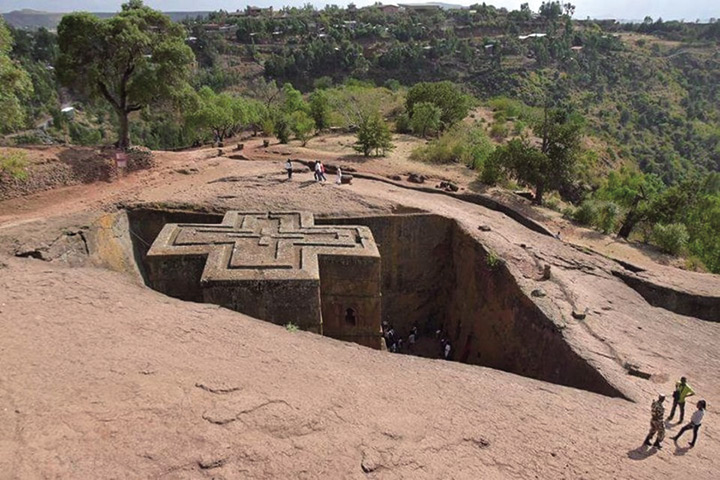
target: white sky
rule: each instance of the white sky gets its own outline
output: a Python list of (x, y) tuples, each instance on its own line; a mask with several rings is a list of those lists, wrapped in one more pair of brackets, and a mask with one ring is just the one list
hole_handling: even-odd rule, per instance
[[(664, 19), (683, 19), (690, 22), (696, 19), (720, 18), (720, 0), (570, 0), (577, 7), (575, 18), (591, 17), (596, 18), (641, 19), (648, 15), (656, 19), (660, 16)], [(300, 6), (308, 2), (304, 0), (254, 0), (250, 2), (227, 0), (145, 0), (145, 3), (155, 8), (167, 11), (195, 11), (224, 9), (231, 11), (244, 8), (248, 4), (262, 6), (272, 5), (276, 7), (287, 5)], [(0, 0), (0, 13), (25, 8), (47, 11), (64, 12), (75, 10), (100, 11), (117, 11), (123, 0)], [(518, 0), (493, 0), (485, 3), (516, 10), (522, 2)], [(349, 1), (316, 0), (311, 2), (320, 8), (328, 3), (342, 5), (346, 5)], [(447, 2), (466, 5), (483, 2), (469, 0), (446, 0)], [(543, 0), (527, 0), (532, 9), (537, 10)], [(360, 6), (374, 3), (374, 0), (356, 0), (356, 5)], [(383, 3), (394, 3), (389, 0)], [(405, 0), (410, 4), (413, 0)]]

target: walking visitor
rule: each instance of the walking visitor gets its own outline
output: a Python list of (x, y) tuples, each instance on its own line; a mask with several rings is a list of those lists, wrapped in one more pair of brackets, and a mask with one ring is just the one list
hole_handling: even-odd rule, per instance
[(694, 447), (697, 439), (698, 431), (702, 423), (706, 408), (706, 400), (701, 400), (696, 403), (697, 409), (693, 414), (690, 422), (681, 429), (672, 439), (677, 442), (682, 435), (687, 431), (691, 429), (693, 430), (693, 438), (689, 443), (690, 447)]

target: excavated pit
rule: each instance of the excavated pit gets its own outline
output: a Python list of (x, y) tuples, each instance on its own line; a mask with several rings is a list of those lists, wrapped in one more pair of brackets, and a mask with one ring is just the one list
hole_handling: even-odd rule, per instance
[[(362, 225), (370, 228), (380, 251), (382, 266), (382, 319), (394, 327), (400, 336), (406, 338), (414, 324), (418, 327), (421, 339), (435, 341), (435, 331), (445, 332), (454, 348), (453, 360), (465, 363), (485, 366), (541, 380), (615, 397), (626, 397), (568, 345), (561, 331), (520, 288), (504, 263), (488, 261), (488, 251), (454, 220), (430, 213), (343, 218), (315, 218), (316, 225)], [(146, 253), (166, 223), (221, 223), (224, 214), (155, 208), (129, 208), (122, 224), (127, 227), (138, 272), (148, 285)], [(439, 356), (427, 351), (418, 351), (423, 356)], [(197, 301), (201, 296), (185, 300)]]

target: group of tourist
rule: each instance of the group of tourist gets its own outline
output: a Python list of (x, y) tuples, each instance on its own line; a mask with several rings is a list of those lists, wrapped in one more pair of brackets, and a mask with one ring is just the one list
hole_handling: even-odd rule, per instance
[(314, 173), (314, 177), (317, 182), (323, 182), (327, 181), (327, 179), (325, 175), (325, 167), (321, 160), (319, 160), (315, 162), (313, 169)]
[[(432, 344), (432, 338), (427, 338), (424, 344), (425, 348), (419, 348), (423, 351), (417, 351), (419, 337), (418, 328), (416, 324), (412, 326), (407, 337), (403, 337), (397, 333), (394, 327), (386, 321), (382, 321), (382, 331), (387, 350), (393, 353), (397, 353), (420, 354), (425, 356), (433, 351), (426, 348)], [(441, 330), (437, 330), (435, 336), (435, 341), (439, 344), (438, 357), (447, 360), (451, 360), (453, 349), (450, 342)]]
[[(666, 421), (669, 426), (674, 417), (676, 410), (679, 410), (679, 419), (678, 424), (682, 423), (684, 418), (686, 398), (696, 395), (694, 391), (688, 383), (686, 377), (682, 377), (676, 385), (672, 395), (673, 403), (670, 414), (666, 420), (664, 417), (665, 413), (664, 404), (666, 396), (661, 394), (651, 405), (651, 426), (650, 431), (645, 440), (645, 445), (661, 449), (665, 435)], [(671, 437), (673, 441), (677, 442), (682, 435), (689, 430), (693, 430), (693, 437), (689, 444), (690, 447), (694, 447), (697, 440), (698, 432), (702, 422), (707, 406), (705, 400), (699, 400), (696, 405), (696, 410), (693, 414), (689, 423), (682, 427), (676, 435)], [(653, 436), (656, 436), (656, 441), (652, 443)]]
[(387, 350), (393, 353), (407, 353), (411, 354), (415, 353), (415, 348), (418, 337), (418, 330), (416, 325), (413, 325), (406, 340), (405, 341), (387, 321), (382, 321), (382, 330)]
[[(316, 182), (323, 182), (327, 181), (325, 174), (326, 170), (325, 165), (319, 160), (312, 163), (310, 167), (314, 174), (314, 178)], [(285, 164), (285, 168), (287, 175), (288, 180), (292, 180), (293, 169), (291, 160), (288, 159)], [(336, 184), (342, 184), (342, 172), (340, 167), (336, 167), (337, 173)]]

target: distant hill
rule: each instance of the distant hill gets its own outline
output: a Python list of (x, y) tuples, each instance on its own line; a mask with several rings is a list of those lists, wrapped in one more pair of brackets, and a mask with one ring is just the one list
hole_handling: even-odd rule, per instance
[[(67, 13), (60, 13), (48, 12), (26, 9), (1, 14), (7, 23), (15, 28), (35, 30), (43, 27), (50, 30), (56, 29), (61, 19)], [(181, 21), (188, 18), (194, 18), (198, 16), (206, 16), (211, 12), (205, 11), (198, 11), (196, 12), (163, 12), (167, 15), (174, 21)], [(114, 16), (115, 13), (100, 12), (92, 13), (100, 18), (108, 18)]]

